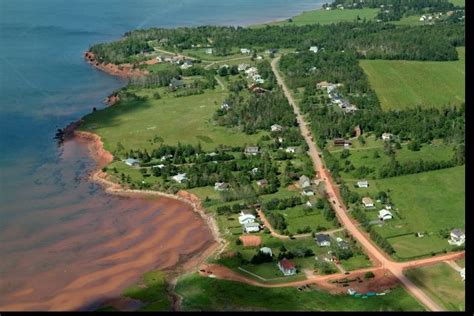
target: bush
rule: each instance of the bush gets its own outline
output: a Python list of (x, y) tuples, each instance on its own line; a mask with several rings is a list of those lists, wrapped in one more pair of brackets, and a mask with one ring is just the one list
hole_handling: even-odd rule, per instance
[(242, 240), (241, 242), (240, 238), (238, 238), (235, 243), (237, 244), (235, 245), (242, 245)]
[(365, 273), (364, 278), (367, 279), (374, 278), (375, 276), (375, 274), (371, 271)]

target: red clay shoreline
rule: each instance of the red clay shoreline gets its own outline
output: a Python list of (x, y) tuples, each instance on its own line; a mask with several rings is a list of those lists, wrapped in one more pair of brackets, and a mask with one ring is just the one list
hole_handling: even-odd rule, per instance
[(115, 65), (117, 64), (99, 62), (96, 58), (95, 54), (89, 51), (84, 53), (84, 57), (88, 63), (97, 69), (114, 76), (116, 76), (124, 78), (128, 78), (147, 75), (149, 71), (137, 69), (131, 64), (125, 64)]

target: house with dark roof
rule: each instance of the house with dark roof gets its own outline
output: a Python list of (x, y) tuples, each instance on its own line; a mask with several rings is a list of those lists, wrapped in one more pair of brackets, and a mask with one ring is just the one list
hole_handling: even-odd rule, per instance
[(331, 244), (330, 236), (326, 234), (318, 234), (315, 236), (315, 240), (317, 244), (321, 247), (329, 247)]

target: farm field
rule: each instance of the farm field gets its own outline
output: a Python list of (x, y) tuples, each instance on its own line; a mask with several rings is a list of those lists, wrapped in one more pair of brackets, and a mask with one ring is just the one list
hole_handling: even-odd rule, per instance
[(425, 231), (432, 232), (447, 228), (456, 227), (464, 228), (464, 199), (465, 189), (464, 184), (465, 166), (461, 166), (445, 169), (404, 176), (382, 179), (373, 181), (374, 185), (368, 188), (360, 189), (375, 193), (381, 191), (389, 192), (392, 202), (397, 208), (405, 223), (413, 232), (420, 231)]
[[(401, 163), (409, 161), (416, 161), (421, 159), (425, 161), (447, 161), (453, 158), (455, 145), (453, 144), (423, 144), (421, 149), (418, 151), (412, 151), (407, 148), (407, 145), (402, 145), (400, 150), (395, 150), (395, 159)], [(378, 176), (379, 169), (390, 162), (390, 157), (384, 153), (383, 146), (383, 141), (378, 141), (379, 147), (374, 146), (368, 149), (349, 150), (350, 156), (346, 160), (350, 161), (357, 170), (360, 167), (364, 166), (373, 169), (366, 178), (374, 178)], [(341, 174), (345, 179), (352, 179), (356, 180), (358, 178), (356, 170), (349, 172), (342, 171)], [(341, 152), (334, 152), (334, 155), (341, 160)], [(376, 153), (378, 153), (378, 158), (376, 158)], [(345, 166), (343, 162), (341, 166)]]
[(446, 249), (447, 251), (451, 250), (454, 246), (449, 245), (446, 239), (441, 237), (436, 234), (430, 235), (426, 235), (422, 238), (416, 237), (413, 233), (408, 235), (404, 235), (387, 239), (395, 250), (396, 252), (396, 257), (402, 260), (407, 259), (412, 259), (418, 257), (431, 255), (431, 251), (437, 253), (441, 252)]
[(441, 107), (449, 104), (458, 105), (465, 101), (465, 51), (464, 47), (457, 48), (460, 59), (458, 61), (438, 62), (387, 60), (361, 60), (360, 64), (366, 73), (368, 77), (370, 84), (375, 91), (381, 103), (383, 109), (390, 110), (411, 108), (420, 105), (426, 107)]
[(458, 272), (457, 272), (445, 263), (439, 263), (433, 266), (412, 269), (405, 272), (405, 273), (410, 280), (418, 286), (434, 300), (449, 311), (465, 311), (465, 286)]
[(370, 20), (374, 19), (379, 9), (365, 8), (363, 9), (344, 10), (336, 9), (327, 11), (322, 9), (303, 12), (302, 14), (292, 17), (292, 22), (288, 22), (288, 20), (274, 22), (251, 26), (254, 28), (259, 27), (263, 27), (267, 25), (293, 25), (298, 26), (312, 24), (328, 24), (342, 22), (351, 22), (357, 20), (358, 16), (362, 21), (365, 17), (366, 20)]
[(163, 99), (155, 100), (152, 96), (156, 89), (141, 89), (135, 92), (141, 96), (146, 95), (150, 98), (144, 102), (120, 102), (112, 106), (85, 116), (81, 130), (90, 131), (98, 134), (102, 139), (107, 150), (114, 151), (118, 142), (128, 149), (149, 149), (159, 144), (153, 144), (152, 139), (156, 136), (162, 137), (165, 144), (175, 145), (179, 142), (189, 144), (201, 143), (203, 150), (213, 150), (220, 144), (225, 144), (231, 146), (239, 146), (254, 143), (265, 133), (261, 132), (250, 136), (235, 130), (212, 124), (212, 115), (224, 99), (226, 94), (223, 90), (218, 88), (212, 91), (206, 90), (204, 94), (182, 97), (167, 96), (164, 88), (158, 90)]
[(266, 288), (256, 287), (236, 282), (202, 277), (196, 274), (189, 274), (179, 278), (176, 289), (177, 293), (183, 297), (182, 308), (186, 311), (225, 311), (229, 310), (242, 311), (262, 311), (266, 310), (283, 311), (333, 311), (337, 310), (346, 311), (422, 311), (425, 309), (401, 287), (394, 289), (387, 295), (364, 300), (344, 295), (333, 295), (313, 289), (299, 292), (296, 288)]

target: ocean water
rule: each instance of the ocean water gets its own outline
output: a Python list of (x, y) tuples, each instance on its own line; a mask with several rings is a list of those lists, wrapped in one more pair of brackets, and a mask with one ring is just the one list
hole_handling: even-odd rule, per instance
[[(39, 301), (52, 299), (72, 282), (86, 273), (99, 270), (103, 267), (93, 264), (110, 253), (100, 253), (101, 245), (131, 233), (140, 224), (130, 225), (130, 220), (141, 218), (152, 209), (157, 217), (171, 208), (177, 212), (191, 212), (186, 206), (179, 207), (165, 199), (161, 204), (144, 200), (134, 203), (127, 199), (107, 195), (95, 184), (88, 181), (87, 176), (96, 165), (89, 156), (85, 145), (75, 142), (59, 147), (53, 138), (56, 130), (90, 112), (93, 107), (102, 107), (104, 98), (113, 90), (121, 86), (124, 82), (94, 69), (84, 62), (83, 54), (91, 44), (120, 38), (126, 31), (154, 26), (167, 27), (205, 25), (244, 25), (290, 17), (302, 11), (316, 8), (326, 1), (312, 0), (117, 0), (0, 0), (0, 259), (0, 307), (12, 304), (18, 309), (49, 309), (52, 305), (37, 305)], [(203, 245), (210, 240), (209, 230), (202, 229)], [(138, 275), (151, 267), (148, 262), (134, 272)], [(144, 237), (140, 235), (129, 247), (139, 247)], [(197, 227), (187, 231), (195, 235)], [(107, 266), (118, 265), (112, 260)], [(62, 269), (65, 275), (58, 275)]]

